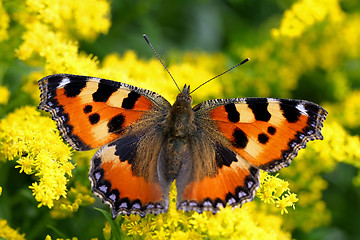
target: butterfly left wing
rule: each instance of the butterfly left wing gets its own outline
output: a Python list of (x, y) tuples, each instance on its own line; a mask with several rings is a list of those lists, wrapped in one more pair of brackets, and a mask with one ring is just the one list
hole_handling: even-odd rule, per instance
[[(219, 99), (206, 101), (194, 107), (199, 132), (194, 137), (198, 140), (193, 143), (193, 162), (214, 167), (210, 168), (193, 167), (192, 177), (182, 181), (179, 175), (177, 183), (178, 191), (178, 208), (185, 210), (195, 210), (201, 212), (205, 210), (218, 211), (220, 206), (230, 205), (237, 206), (253, 199), (255, 192), (259, 185), (259, 169), (272, 172), (288, 166), (299, 150), (305, 147), (308, 141), (322, 138), (321, 129), (327, 113), (322, 107), (308, 101), (265, 98), (239, 98), (235, 99)], [(207, 149), (206, 153), (202, 155), (197, 154), (198, 149)], [(198, 141), (205, 138), (204, 142)]]
[(89, 176), (93, 191), (97, 195), (107, 204), (111, 207), (112, 215), (114, 219), (120, 214), (131, 214), (136, 213), (143, 217), (149, 213), (156, 214), (166, 212), (168, 208), (168, 191), (170, 184), (165, 185), (159, 180), (157, 169), (157, 162), (161, 145), (161, 141), (157, 138), (159, 133), (154, 125), (152, 128), (144, 131), (136, 131), (135, 133), (129, 134), (113, 142), (101, 147), (92, 158)]
[(62, 136), (74, 149), (82, 151), (100, 147), (91, 161), (91, 166), (89, 175), (93, 192), (112, 208), (113, 218), (122, 213), (130, 214), (136, 213), (142, 216), (148, 213), (158, 213), (167, 211), (168, 199), (168, 185), (161, 186), (157, 173), (157, 158), (160, 152), (153, 146), (161, 144), (161, 133), (158, 129), (158, 122), (164, 121), (167, 112), (171, 105), (160, 95), (150, 91), (122, 83), (98, 78), (65, 74), (58, 74), (45, 77), (39, 81), (41, 93), (41, 101), (39, 108), (51, 113), (53, 118), (57, 123)]

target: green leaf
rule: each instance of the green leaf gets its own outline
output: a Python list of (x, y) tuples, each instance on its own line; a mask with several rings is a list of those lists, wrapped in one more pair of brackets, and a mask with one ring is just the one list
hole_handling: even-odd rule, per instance
[(128, 237), (122, 233), (121, 228), (121, 224), (120, 222), (113, 219), (112, 216), (109, 211), (104, 210), (99, 208), (94, 208), (99, 211), (105, 216), (106, 220), (110, 223), (111, 229), (111, 238), (114, 239), (123, 239)]

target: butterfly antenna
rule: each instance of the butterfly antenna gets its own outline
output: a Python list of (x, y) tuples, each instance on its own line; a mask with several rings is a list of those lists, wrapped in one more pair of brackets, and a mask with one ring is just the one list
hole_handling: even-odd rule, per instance
[(150, 42), (150, 41), (146, 34), (143, 34), (143, 36), (146, 41), (151, 48), (154, 53), (158, 59), (164, 67), (174, 82), (179, 91), (181, 92), (181, 91), (175, 80), (166, 66), (162, 61), (158, 55), (156, 51)]
[(240, 63), (232, 67), (224, 72), (220, 74), (219, 74), (203, 83), (190, 92), (190, 94), (192, 93), (204, 85), (213, 80), (221, 76), (235, 68), (245, 63), (251, 59), (247, 58)]

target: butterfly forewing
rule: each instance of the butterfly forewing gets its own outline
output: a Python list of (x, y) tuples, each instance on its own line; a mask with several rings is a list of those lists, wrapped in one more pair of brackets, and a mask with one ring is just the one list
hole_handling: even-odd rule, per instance
[(311, 102), (300, 100), (296, 100), (264, 98), (246, 98), (244, 99), (235, 99), (223, 100), (225, 104), (221, 106), (213, 108), (210, 112), (211, 119), (213, 119), (219, 130), (229, 141), (235, 151), (241, 156), (255, 166), (267, 171), (276, 171), (290, 164), (291, 160), (296, 156), (299, 149), (305, 147), (308, 141), (318, 139), (322, 139), (321, 129), (327, 113), (323, 108)]
[(147, 112), (155, 108), (167, 107), (171, 105), (163, 98), (159, 95), (150, 91), (142, 89), (118, 82), (98, 78), (65, 74), (58, 74), (43, 78), (39, 82), (41, 93), (41, 101), (39, 108), (51, 113), (54, 120), (56, 120), (63, 137), (75, 150), (87, 150), (99, 147), (116, 139), (125, 133), (127, 128), (140, 119)]

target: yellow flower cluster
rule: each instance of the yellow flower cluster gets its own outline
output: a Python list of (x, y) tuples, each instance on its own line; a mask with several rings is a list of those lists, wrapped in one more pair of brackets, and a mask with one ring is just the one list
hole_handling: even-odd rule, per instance
[[(67, 239), (61, 238), (56, 238), (56, 240), (78, 240), (78, 238), (77, 237), (73, 237), (71, 238), (65, 238)], [(48, 234), (45, 238), (45, 240), (52, 240), (51, 236), (49, 235)], [(97, 238), (93, 238), (90, 240), (97, 240)]]
[(314, 145), (313, 148), (318, 156), (318, 159), (322, 160), (322, 164), (325, 164), (324, 167), (327, 170), (333, 170), (336, 164), (340, 162), (344, 162), (352, 165), (360, 169), (360, 139), (358, 135), (352, 137), (341, 125), (336, 122), (329, 122), (323, 131), (324, 136), (324, 140), (318, 144)]
[[(24, 90), (33, 96), (34, 99), (38, 100), (39, 93), (37, 82), (43, 76), (56, 73), (68, 73), (99, 77), (119, 81), (155, 91), (162, 95), (171, 102), (173, 102), (178, 92), (167, 73), (156, 58), (148, 61), (138, 59), (134, 52), (130, 51), (126, 52), (123, 57), (113, 54), (108, 55), (102, 62), (102, 68), (99, 67), (95, 57), (78, 54), (78, 47), (76, 43), (71, 41), (67, 41), (61, 34), (52, 32), (45, 24), (37, 23), (30, 26), (31, 30), (24, 34), (24, 42), (19, 48), (17, 52), (18, 57), (25, 61), (32, 61), (38, 57), (45, 58), (45, 72), (35, 72), (30, 75)], [(180, 64), (171, 64), (169, 68), (176, 80), (181, 90), (184, 83), (191, 84), (194, 88), (209, 79), (219, 72), (214, 72), (220, 70), (220, 66), (224, 67), (225, 58), (218, 55), (195, 54), (187, 53)], [(220, 82), (215, 81), (194, 94), (195, 102), (199, 102), (199, 99), (204, 100), (205, 97), (218, 95), (222, 90)], [(216, 57), (218, 61), (211, 61)], [(44, 50), (43, 46), (48, 46)]]
[(25, 0), (29, 17), (36, 16), (36, 18), (27, 25), (33, 25), (35, 20), (36, 21), (44, 23), (51, 27), (54, 31), (67, 33), (70, 34), (76, 34), (78, 37), (86, 39), (94, 39), (100, 33), (107, 33), (110, 26), (109, 13), (110, 15), (110, 7), (108, 1), (104, 0), (88, 0), (85, 5), (82, 1), (61, 0), (63, 1), (51, 0)]
[(260, 198), (263, 202), (273, 204), (277, 207), (281, 209), (281, 214), (288, 213), (287, 207), (292, 207), (295, 209), (295, 204), (298, 200), (296, 193), (291, 193), (289, 187), (289, 183), (277, 177), (280, 174), (277, 174), (274, 176), (266, 172), (261, 172), (260, 179), (261, 184), (256, 194), (256, 196)]
[(23, 89), (38, 100), (39, 92), (37, 82), (41, 77), (56, 73), (69, 73), (87, 75), (96, 75), (97, 71), (97, 61), (93, 56), (85, 54), (79, 54), (78, 49), (78, 44), (75, 38), (83, 38), (89, 40), (96, 38), (101, 33), (107, 33), (110, 26), (110, 6), (108, 1), (104, 0), (91, 0), (84, 4), (83, 2), (66, 0), (65, 1), (43, 0), (27, 0), (25, 9), (20, 10), (14, 18), (27, 29), (22, 36), (23, 42), (16, 51), (17, 57), (31, 65), (40, 66), (46, 68), (40, 73), (35, 71), (29, 75), (27, 83)]
[(8, 88), (5, 87), (0, 85), (0, 105), (2, 104), (4, 104), (2, 105), (7, 104), (8, 101), (10, 96), (10, 90), (9, 92)]
[(337, 163), (342, 162), (354, 166), (358, 169), (358, 175), (353, 180), (356, 185), (360, 186), (360, 148), (360, 137), (357, 135), (353, 136), (348, 133), (341, 125), (336, 122), (331, 122), (324, 130), (324, 136), (328, 136), (327, 137), (324, 142), (318, 145), (314, 146), (315, 151), (317, 152), (320, 159), (324, 159), (323, 162), (328, 171), (334, 169)]
[(105, 226), (103, 229), (104, 239), (106, 240), (110, 240), (111, 238), (111, 226), (109, 222), (107, 222), (106, 221)]
[[(339, 162), (343, 162), (354, 166), (360, 169), (360, 138), (357, 136), (351, 136), (342, 126), (335, 122), (330, 118), (328, 123), (324, 126), (323, 130), (324, 140), (315, 144), (310, 143), (306, 150), (300, 152), (298, 157), (293, 162), (290, 168), (282, 169), (281, 175), (288, 179), (294, 191), (296, 191), (300, 199), (297, 205), (297, 210), (295, 215), (285, 217), (289, 226), (298, 226), (307, 231), (319, 226), (329, 223), (331, 217), (329, 212), (326, 208), (324, 201), (322, 199), (322, 192), (327, 186), (327, 182), (319, 175), (327, 172), (332, 171)], [(354, 180), (355, 184), (360, 178), (360, 170), (358, 175)], [(313, 214), (315, 212), (318, 214)]]
[[(340, 18), (334, 23), (328, 16), (316, 25), (320, 25), (310, 31), (306, 31), (296, 38), (291, 38), (282, 35), (277, 38), (272, 38), (253, 48), (241, 46), (237, 46), (232, 50), (242, 57), (246, 56), (254, 60), (245, 67), (243, 71), (236, 71), (233, 73), (234, 79), (241, 79), (242, 85), (247, 87), (240, 89), (236, 89), (237, 93), (247, 96), (261, 96), (282, 97), (286, 98), (291, 97), (290, 92), (298, 88), (302, 89), (306, 79), (312, 79), (317, 77), (308, 74), (324, 73), (321, 81), (313, 82), (309, 83), (317, 89), (325, 89), (321, 86), (326, 86), (326, 91), (321, 96), (340, 101), (344, 101), (350, 93), (352, 84), (344, 65), (354, 60), (360, 56), (360, 28), (356, 27), (360, 25), (360, 18), (359, 14), (346, 14), (342, 13)], [(330, 1), (328, 5), (326, 1), (319, 1), (319, 3), (325, 4), (329, 7), (337, 9), (338, 2)], [(316, 11), (315, 6), (307, 5), (310, 11)], [(296, 3), (302, 3), (305, 2), (301, 0)], [(320, 5), (318, 11), (322, 11)], [(331, 10), (332, 14), (336, 10)], [(298, 81), (303, 79), (303, 83)], [(335, 17), (336, 13), (331, 15)]]
[(24, 42), (21, 45), (17, 51), (18, 58), (24, 61), (34, 61), (42, 57), (45, 61), (45, 73), (47, 74), (63, 72), (78, 74), (85, 72), (85, 74), (91, 74), (95, 73), (96, 67), (96, 61), (90, 56), (82, 55), (78, 53), (78, 48), (77, 43), (68, 39), (68, 37), (61, 32), (53, 32), (50, 27), (43, 23), (39, 22), (35, 22), (27, 27), (27, 31), (23, 35)]
[(50, 210), (51, 217), (56, 218), (64, 218), (73, 216), (74, 213), (77, 212), (80, 206), (88, 206), (94, 203), (96, 201), (95, 200), (92, 196), (91, 190), (90, 190), (88, 186), (82, 186), (79, 182), (75, 182), (75, 187), (71, 187), (67, 194), (66, 198), (60, 198), (59, 200), (55, 201), (54, 202), (54, 207)]
[[(122, 58), (115, 54), (108, 55), (102, 63), (103, 67), (100, 70), (101, 75), (111, 79), (155, 91), (163, 96), (172, 103), (175, 99), (176, 95), (179, 93), (168, 74), (164, 69), (156, 58), (147, 61), (139, 59), (133, 51), (127, 51)], [(218, 73), (219, 66), (224, 67), (224, 58), (217, 55), (212, 55), (188, 53), (181, 59), (179, 64), (173, 64), (169, 65), (169, 70), (175, 79), (181, 90), (184, 84), (191, 84), (193, 89)], [(220, 94), (222, 89), (219, 81), (215, 81), (207, 86), (193, 94), (195, 101), (202, 98), (203, 101), (208, 96)], [(212, 60), (217, 57), (217, 61)]]
[(62, 196), (66, 196), (66, 185), (69, 177), (74, 166), (69, 160), (71, 155), (70, 147), (65, 145), (60, 137), (55, 123), (50, 118), (40, 116), (40, 113), (33, 107), (23, 107), (10, 114), (5, 118), (0, 121), (0, 152), (2, 157), (5, 158), (0, 160), (4, 161), (5, 159), (12, 160), (15, 159), (18, 165), (16, 167), (27, 174), (33, 174), (39, 179), (30, 186), (36, 199), (39, 203), (39, 207), (46, 204), (49, 208), (53, 207), (54, 201)]
[(170, 192), (170, 204), (168, 212), (164, 214), (160, 214), (156, 216), (148, 215), (144, 218), (134, 215), (124, 217), (121, 227), (122, 231), (132, 238), (141, 239), (202, 239), (206, 238), (215, 239), (291, 239), (291, 235), (281, 229), (283, 222), (280, 216), (264, 212), (260, 210), (255, 202), (247, 203), (241, 208), (235, 208), (227, 207), (223, 209), (215, 215), (209, 212), (201, 214), (194, 212), (185, 212), (176, 210), (176, 191), (175, 184), (172, 184)]
[[(351, 76), (347, 76), (348, 72), (344, 68), (346, 64), (355, 60), (360, 56), (360, 29), (356, 26), (360, 24), (360, 14), (345, 13), (340, 9), (338, 1), (312, 1), (298, 0), (284, 15), (279, 29), (273, 30), (273, 38), (254, 49), (241, 47), (237, 49), (239, 56), (248, 56), (256, 60), (241, 73), (242, 81), (248, 86), (247, 90), (261, 96), (287, 97), (289, 92), (307, 82), (298, 82), (307, 78), (308, 74), (312, 74), (320, 69), (326, 74), (314, 86), (325, 90), (322, 95), (342, 103), (324, 106), (329, 112), (329, 119), (325, 122), (323, 132), (324, 140), (316, 143), (309, 143), (305, 151), (300, 151), (299, 155), (288, 168), (281, 170), (281, 176), (288, 180), (299, 198), (296, 214), (285, 215), (288, 229), (300, 228), (307, 231), (330, 223), (331, 215), (324, 202), (322, 193), (327, 187), (327, 183), (321, 174), (333, 170), (338, 162), (345, 162), (359, 168), (358, 153), (360, 148), (358, 136), (351, 136), (342, 126), (358, 131), (359, 119), (358, 113), (360, 97), (358, 92), (351, 91)], [(356, 184), (360, 184), (360, 171), (358, 176), (352, 180)], [(310, 19), (311, 22), (299, 20), (305, 18)]]
[(347, 128), (352, 129), (356, 129), (360, 127), (360, 91), (352, 91), (343, 102), (341, 102), (338, 104), (328, 105), (327, 108), (333, 115), (333, 116), (337, 121), (339, 123)]
[(326, 18), (333, 22), (340, 21), (343, 17), (343, 13), (340, 7), (338, 0), (302, 0), (294, 3), (290, 9), (285, 11), (284, 16), (281, 22), (279, 29), (273, 29), (272, 33), (274, 37), (283, 36), (294, 37), (298, 37), (309, 28), (317, 23), (322, 21)]
[(19, 240), (25, 240), (25, 234), (21, 234), (16, 230), (12, 229), (8, 224), (6, 220), (4, 220), (0, 219), (0, 239)]
[(4, 2), (0, 1), (0, 42), (4, 40), (8, 39), (8, 30), (10, 22), (10, 18), (8, 14), (4, 8), (3, 3)]

